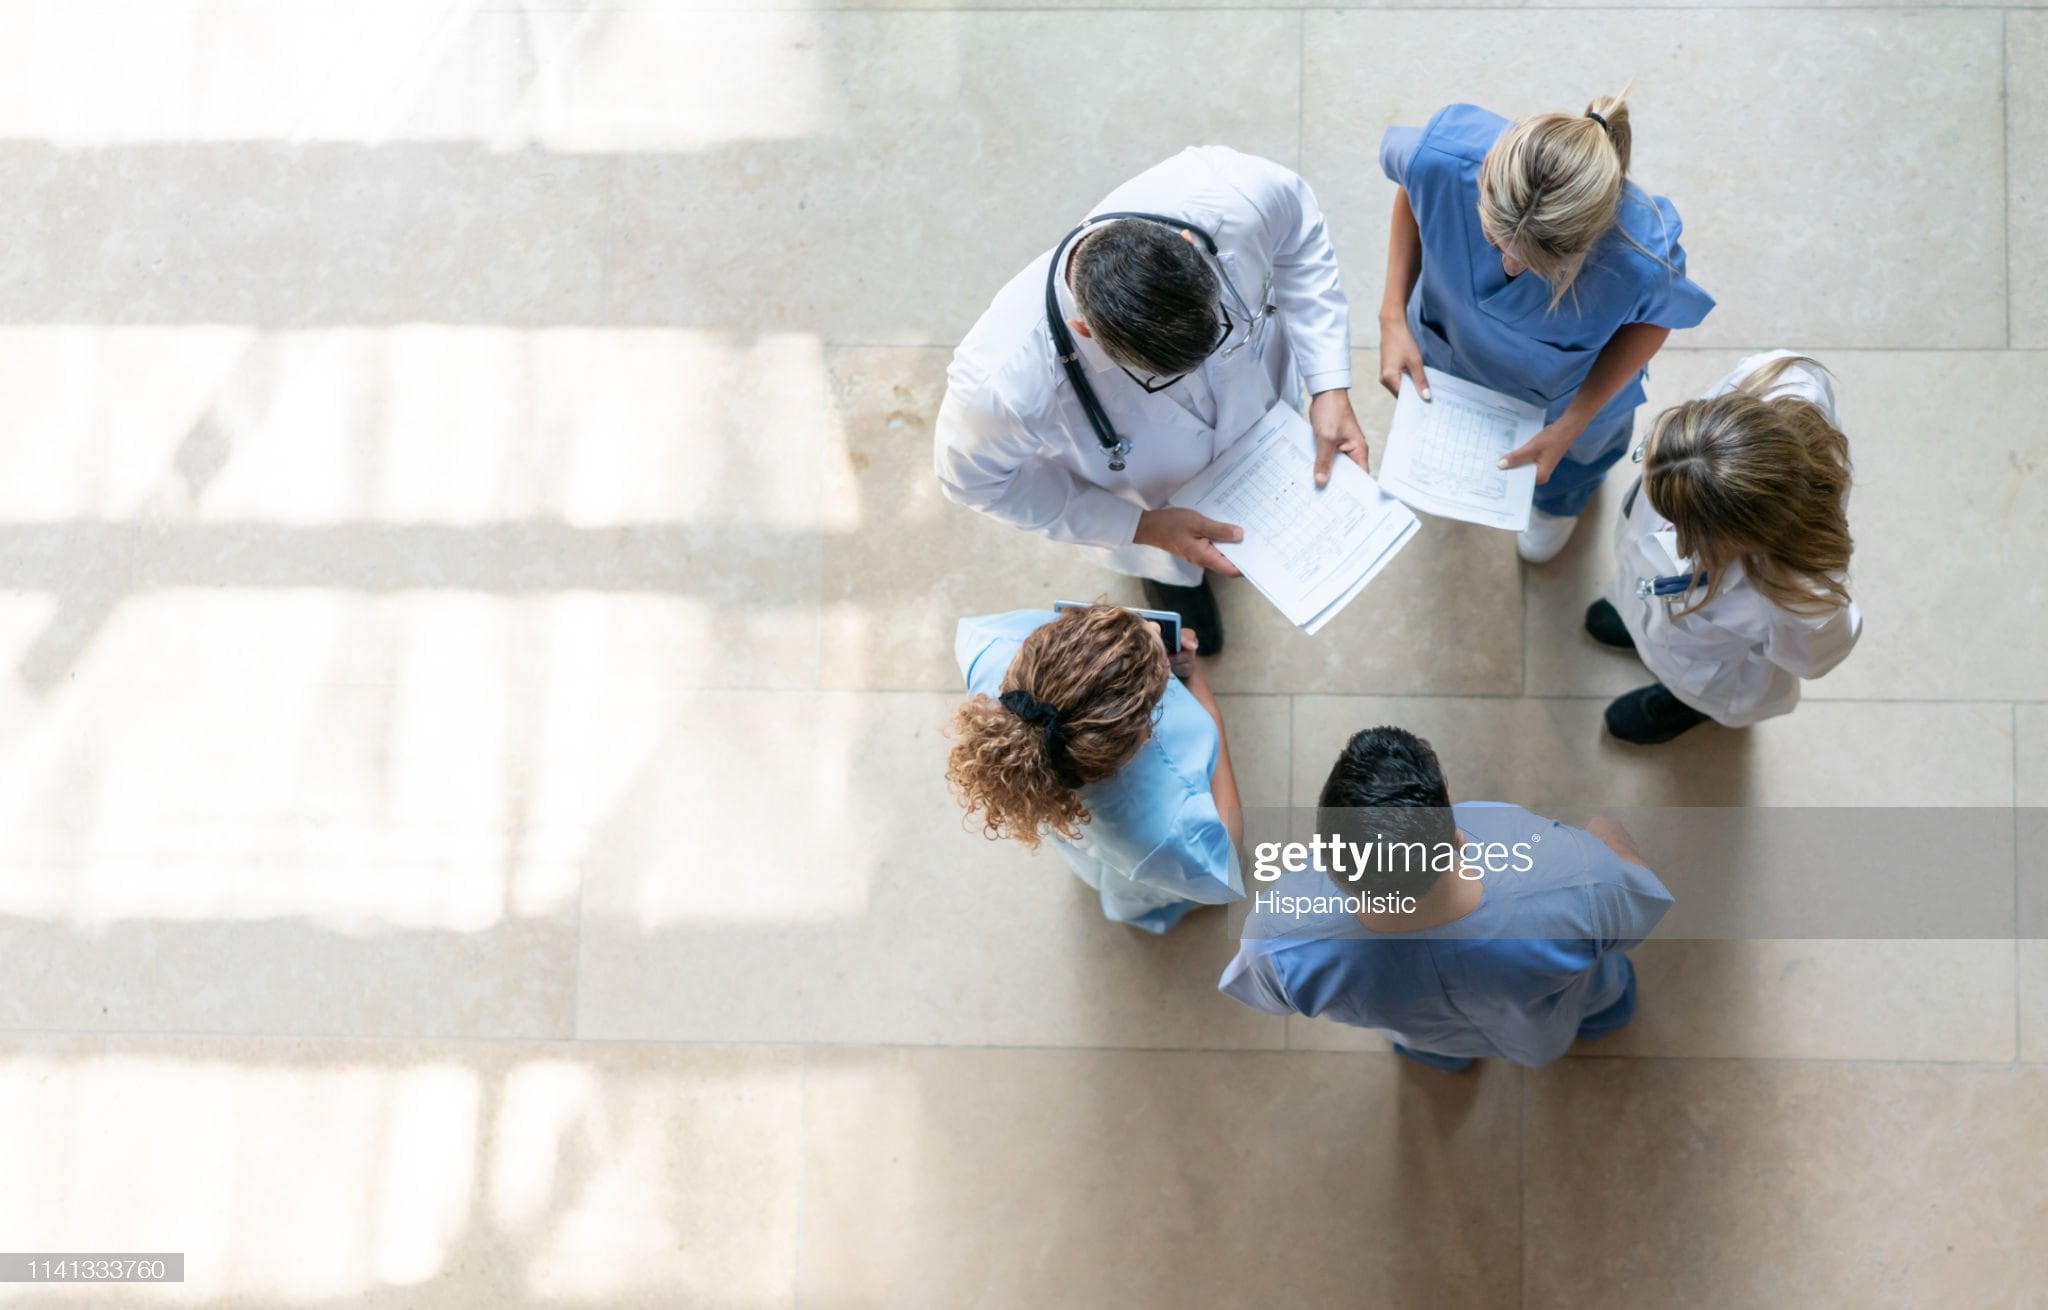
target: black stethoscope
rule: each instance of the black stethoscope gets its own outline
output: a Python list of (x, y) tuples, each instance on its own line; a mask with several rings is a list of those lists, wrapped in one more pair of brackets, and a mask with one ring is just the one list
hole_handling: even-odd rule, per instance
[[(1068, 233), (1054, 250), (1048, 269), (1045, 293), (1047, 321), (1053, 346), (1113, 472), (1123, 472), (1133, 443), (1116, 432), (1080, 363), (1078, 348), (1060, 310), (1057, 292), (1058, 280), (1064, 268), (1064, 254), (1075, 238), (1094, 225), (1110, 220), (1135, 219), (1160, 223), (1198, 236), (1211, 259), (1217, 260), (1219, 279), (1245, 312), (1251, 329), (1258, 324), (1221, 265), (1218, 246), (1212, 235), (1182, 219), (1144, 212), (1114, 212), (1094, 215)], [(1267, 305), (1259, 318), (1275, 312), (1273, 306)]]

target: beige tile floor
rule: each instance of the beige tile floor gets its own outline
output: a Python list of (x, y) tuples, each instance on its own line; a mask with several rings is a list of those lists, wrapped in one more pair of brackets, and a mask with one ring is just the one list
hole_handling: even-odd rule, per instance
[[(181, 1290), (0, 1291), (5, 1304), (307, 1306), (2048, 1306), (2048, 820), (2048, 755), (2048, 423), (2048, 13), (1970, 5), (1362, 5), (631, 0), (0, 0), (0, 395), (0, 1249), (186, 1251)], [(1354, 299), (1360, 377), (1370, 376), (1389, 190), (1374, 164), (1379, 131), (1464, 96), (1510, 111), (1569, 106), (1635, 77), (1639, 176), (1679, 199), (1694, 271), (1722, 307), (1658, 361), (1652, 404), (1683, 398), (1752, 348), (1809, 348), (1836, 369), (1854, 451), (1864, 645), (1791, 719), (1633, 752), (1599, 736), (1602, 700), (1641, 677), (1576, 631), (1605, 553), (1589, 532), (1554, 566), (1527, 571), (1492, 534), (1437, 524), (1320, 638), (1300, 638), (1242, 585), (1224, 591), (1234, 641), (1214, 670), (1252, 802), (1303, 801), (1348, 730), (1396, 720), (1436, 739), (1459, 790), (1547, 806), (1961, 806), (2019, 837), (2012, 891), (2028, 940), (1660, 940), (1644, 947), (1637, 1025), (1547, 1070), (1439, 1077), (1335, 1025), (1267, 1020), (1212, 992), (1232, 928), (1212, 913), (1157, 941), (1108, 925), (1052, 857), (992, 846), (961, 827), (938, 775), (957, 615), (1132, 588), (943, 501), (926, 462), (948, 352), (995, 288), (1112, 184), (1188, 142), (1225, 141), (1302, 168), (1321, 194)]]

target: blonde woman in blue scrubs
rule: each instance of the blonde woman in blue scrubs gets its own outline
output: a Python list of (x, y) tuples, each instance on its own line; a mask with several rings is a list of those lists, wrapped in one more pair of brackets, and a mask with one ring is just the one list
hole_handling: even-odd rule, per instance
[(1648, 362), (1673, 330), (1695, 326), (1713, 309), (1713, 299), (1686, 277), (1678, 214), (1669, 200), (1645, 193), (1627, 181), (1631, 136), (1624, 93), (1596, 100), (1581, 114), (1545, 113), (1514, 123), (1479, 107), (1458, 103), (1439, 111), (1422, 129), (1390, 127), (1381, 144), (1381, 166), (1396, 186), (1381, 323), (1381, 382), (1395, 393), (1404, 373), (1427, 400), (1427, 369), (1438, 369), (1544, 407), (1548, 425), (1503, 462), (1506, 467), (1535, 463), (1539, 483), (1530, 527), (1518, 535), (1518, 552), (1529, 563), (1545, 563), (1564, 549), (1579, 514), (1628, 444)]

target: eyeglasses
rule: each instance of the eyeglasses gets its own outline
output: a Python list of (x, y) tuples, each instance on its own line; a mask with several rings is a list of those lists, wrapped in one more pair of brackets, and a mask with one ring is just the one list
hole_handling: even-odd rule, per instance
[[(1204, 356), (1205, 360), (1213, 357), (1227, 360), (1258, 339), (1267, 320), (1277, 311), (1271, 300), (1272, 277), (1268, 275), (1265, 281), (1264, 308), (1254, 314), (1219, 263), (1216, 273), (1224, 292), (1236, 306), (1244, 321), (1245, 330), (1242, 339), (1232, 342), (1238, 326), (1228, 309), (1220, 303), (1217, 308), (1221, 321), (1216, 339)], [(1176, 384), (1187, 376), (1186, 372), (1169, 376), (1151, 375), (1140, 376), (1119, 364), (1125, 375), (1149, 394), (1156, 394)]]
[[(1149, 394), (1155, 394), (1176, 384), (1187, 376), (1186, 372), (1164, 377), (1157, 375), (1139, 376), (1126, 367), (1119, 365), (1120, 369), (1135, 383)], [(1204, 356), (1204, 360), (1217, 354), (1234, 332), (1235, 326), (1228, 311), (1219, 305), (1218, 312), (1221, 316), (1218, 334)]]

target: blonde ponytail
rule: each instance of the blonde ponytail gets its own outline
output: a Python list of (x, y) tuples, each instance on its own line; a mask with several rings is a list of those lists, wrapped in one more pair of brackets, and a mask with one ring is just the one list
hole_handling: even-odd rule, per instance
[(1525, 118), (1504, 131), (1484, 156), (1479, 177), (1481, 227), (1489, 243), (1523, 263), (1550, 285), (1553, 311), (1574, 283), (1589, 252), (1616, 223), (1633, 147), (1626, 87), (1618, 94), (1594, 99), (1582, 114), (1546, 113)]
[(1616, 156), (1621, 174), (1625, 176), (1630, 169), (1632, 148), (1632, 132), (1626, 98), (1632, 82), (1616, 95), (1596, 98), (1588, 104), (1584, 113), (1586, 120), (1601, 128)]

